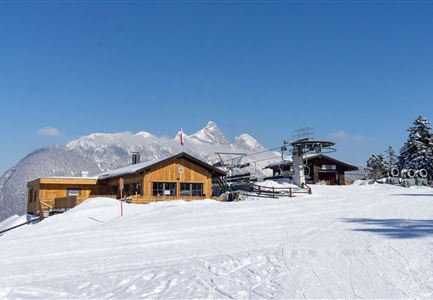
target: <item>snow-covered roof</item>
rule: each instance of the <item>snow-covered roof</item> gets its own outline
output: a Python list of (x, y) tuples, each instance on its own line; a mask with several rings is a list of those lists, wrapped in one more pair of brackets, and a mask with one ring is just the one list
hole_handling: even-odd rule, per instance
[(129, 175), (150, 167), (159, 163), (172, 159), (180, 157), (185, 157), (200, 165), (205, 168), (210, 170), (214, 173), (218, 173), (220, 176), (225, 175), (225, 172), (191, 155), (184, 152), (179, 153), (172, 156), (160, 159), (152, 160), (136, 164), (105, 172), (98, 175), (99, 180), (107, 179), (120, 176)]
[(48, 177), (44, 177), (42, 178), (49, 179), (85, 179), (83, 180), (90, 179), (98, 179), (98, 177), (96, 176), (86, 176), (88, 177), (83, 176), (79, 177), (81, 176), (50, 176)]
[(160, 162), (167, 159), (168, 158), (162, 158), (164, 159), (160, 159), (152, 160), (136, 164), (131, 165), (116, 169), (105, 172), (98, 175), (98, 179), (106, 179), (119, 176), (133, 174), (141, 170), (151, 166)]

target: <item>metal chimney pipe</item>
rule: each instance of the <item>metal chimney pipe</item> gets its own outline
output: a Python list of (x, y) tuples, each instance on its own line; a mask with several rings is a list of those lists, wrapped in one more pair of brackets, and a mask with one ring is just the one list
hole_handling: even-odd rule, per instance
[(132, 163), (133, 165), (136, 164), (140, 163), (140, 153), (138, 152), (132, 152)]

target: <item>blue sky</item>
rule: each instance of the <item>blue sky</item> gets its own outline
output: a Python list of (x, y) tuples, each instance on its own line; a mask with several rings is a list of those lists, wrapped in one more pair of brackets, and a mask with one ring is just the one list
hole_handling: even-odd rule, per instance
[(433, 122), (433, 1), (370, 2), (309, 2), (277, 1), (195, 2), (106, 2), (94, 1), (89, 4), (71, 1), (65, 3), (24, 1), (0, 3), (0, 133), (3, 141), (0, 150), (0, 174), (31, 151), (43, 146), (64, 142), (93, 132), (148, 131), (158, 135), (174, 135), (181, 126), (189, 134), (204, 126), (208, 120), (214, 120), (230, 139), (246, 131), (268, 147), (276, 147), (296, 129), (307, 126), (315, 128), (316, 137), (332, 139), (338, 143), (336, 157), (355, 163), (363, 163), (371, 153), (384, 151), (388, 144), (399, 149), (406, 138), (406, 129), (420, 113)]

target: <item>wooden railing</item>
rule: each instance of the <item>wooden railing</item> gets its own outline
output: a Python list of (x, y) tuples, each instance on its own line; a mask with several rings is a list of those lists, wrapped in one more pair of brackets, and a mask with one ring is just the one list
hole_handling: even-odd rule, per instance
[(53, 207), (53, 206), (41, 200), (39, 200), (40, 205), (42, 205), (48, 208), (48, 209), (52, 209)]
[(76, 196), (68, 196), (70, 197), (66, 197), (56, 198), (54, 202), (54, 208), (57, 209), (68, 209), (72, 208), (81, 203), (78, 199), (78, 197)]
[(100, 195), (95, 195), (91, 194), (88, 198), (90, 199), (91, 198), (108, 198), (117, 199), (117, 195), (110, 194)]
[(306, 194), (310, 194), (312, 193), (311, 189), (308, 185), (304, 184), (305, 185), (301, 188), (283, 187), (271, 187), (261, 186), (257, 184), (253, 183), (251, 185), (253, 192), (257, 193), (260, 196), (266, 196), (274, 198), (283, 197), (294, 197), (294, 194), (300, 194), (304, 193)]

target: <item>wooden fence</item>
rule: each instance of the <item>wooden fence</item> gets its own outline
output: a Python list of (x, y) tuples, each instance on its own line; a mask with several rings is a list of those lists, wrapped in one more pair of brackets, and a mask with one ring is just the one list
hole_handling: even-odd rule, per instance
[(305, 184), (303, 188), (281, 187), (271, 187), (261, 186), (254, 183), (250, 186), (252, 186), (252, 190), (260, 196), (266, 196), (274, 198), (283, 197), (294, 197), (294, 194), (310, 194), (312, 193), (311, 188), (307, 185)]

